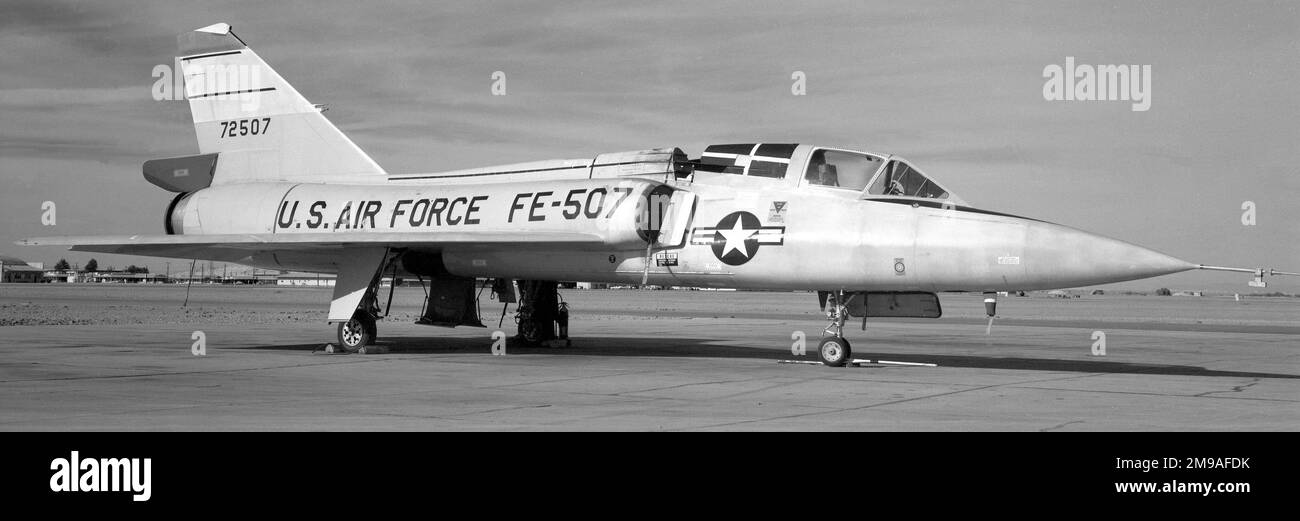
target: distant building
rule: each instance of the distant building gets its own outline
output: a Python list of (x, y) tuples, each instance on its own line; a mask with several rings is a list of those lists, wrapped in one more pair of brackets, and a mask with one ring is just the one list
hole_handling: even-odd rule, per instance
[(162, 283), (168, 280), (163, 274), (139, 273), (131, 273), (123, 271), (102, 271), (92, 273), (88, 272), (79, 274), (77, 281), (82, 282), (109, 283)]
[(276, 285), (283, 286), (314, 287), (333, 287), (335, 284), (335, 276), (310, 273), (284, 273), (276, 276)]
[(0, 256), (0, 282), (7, 283), (38, 283), (45, 282), (45, 271), (42, 263), (30, 263), (16, 257), (4, 256)]
[(61, 283), (73, 283), (78, 282), (80, 278), (80, 274), (74, 270), (52, 270), (48, 271), (45, 271), (45, 277), (47, 281)]

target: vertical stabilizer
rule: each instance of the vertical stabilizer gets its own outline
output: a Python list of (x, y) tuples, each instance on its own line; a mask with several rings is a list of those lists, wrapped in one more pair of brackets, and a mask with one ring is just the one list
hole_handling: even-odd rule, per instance
[(307, 100), (232, 32), (229, 24), (219, 23), (180, 35), (180, 63), (184, 73), (186, 97), (189, 101), (201, 154), (219, 154), (213, 183), (284, 180), (301, 181), (345, 181), (359, 177), (384, 176), (386, 172), (321, 114), (321, 110)]

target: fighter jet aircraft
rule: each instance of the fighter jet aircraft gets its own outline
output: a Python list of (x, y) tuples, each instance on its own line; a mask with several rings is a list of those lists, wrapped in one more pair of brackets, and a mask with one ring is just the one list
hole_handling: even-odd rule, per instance
[(374, 341), (381, 312), (377, 291), (382, 277), (429, 279), (429, 293), (421, 324), (482, 326), (474, 297), (478, 279), (489, 280), (506, 297), (519, 287), (519, 338), (533, 342), (568, 336), (555, 327), (566, 320), (556, 296), (557, 280), (771, 290), (817, 290), (832, 303), (818, 353), (825, 365), (840, 366), (851, 360), (851, 348), (842, 331), (847, 316), (940, 317), (939, 291), (997, 292), (1075, 287), (1147, 278), (1204, 267), (1118, 240), (1043, 221), (973, 207), (909, 161), (892, 155), (805, 144), (753, 143), (712, 145), (694, 160), (674, 147), (436, 173), (389, 175), (222, 23), (180, 35), (185, 88), (199, 143), (199, 155), (146, 161), (142, 170), (147, 181), (177, 194), (165, 210), (162, 235), (38, 238), (19, 242), (28, 245), (68, 245), (71, 250), (232, 262), (261, 268), (337, 274), (329, 315), (343, 348), (355, 351)]

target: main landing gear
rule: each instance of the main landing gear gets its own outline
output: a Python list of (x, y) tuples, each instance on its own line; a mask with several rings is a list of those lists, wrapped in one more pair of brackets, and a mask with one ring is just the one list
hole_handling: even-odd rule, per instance
[(558, 294), (558, 285), (557, 281), (519, 280), (520, 293), (518, 311), (515, 318), (518, 326), (518, 333), (514, 340), (528, 346), (546, 345), (553, 340), (563, 340), (566, 348), (572, 345), (568, 335), (568, 305), (561, 300)]
[(852, 360), (852, 353), (850, 343), (842, 335), (843, 327), (848, 316), (848, 301), (843, 291), (830, 292), (830, 305), (827, 311), (827, 317), (830, 323), (823, 331), (823, 337), (818, 348), (818, 354), (823, 364), (833, 367), (842, 367)]
[(338, 340), (340, 345), (346, 352), (353, 353), (365, 346), (373, 344), (377, 333), (376, 318), (360, 310), (357, 310), (353, 317), (346, 322), (338, 323)]
[(330, 312), (330, 320), (337, 323), (337, 337), (341, 350), (353, 354), (368, 346), (375, 344), (377, 337), (377, 320), (385, 315), (378, 300), (380, 281), (387, 268), (392, 267), (392, 281), (388, 298), (388, 306), (391, 307), (393, 292), (398, 284), (396, 258), (393, 251), (386, 249), (368, 249), (358, 251), (344, 259), (339, 265)]
[(355, 353), (365, 346), (374, 345), (377, 338), (377, 319), (379, 315), (379, 306), (373, 291), (368, 291), (361, 304), (348, 321), (338, 323), (337, 328), (338, 343), (344, 351), (350, 353)]

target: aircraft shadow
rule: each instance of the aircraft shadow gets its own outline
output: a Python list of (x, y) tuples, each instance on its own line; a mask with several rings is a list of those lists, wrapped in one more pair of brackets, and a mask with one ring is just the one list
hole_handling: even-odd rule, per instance
[[(1065, 372), (1214, 377), (1300, 379), (1300, 375), (1290, 374), (1214, 370), (1199, 366), (1132, 363), (1101, 360), (1075, 360), (1011, 357), (870, 352), (854, 351), (854, 358), (936, 364), (940, 367)], [(583, 337), (573, 339), (572, 347), (564, 347), (562, 342), (552, 342), (552, 346), (527, 347), (507, 342), (507, 353), (512, 354), (584, 356), (624, 356), (680, 358), (722, 358), (776, 360), (791, 359), (789, 352), (782, 349), (719, 345), (715, 339), (614, 337)], [(484, 338), (442, 337), (381, 337), (377, 344), (395, 354), (441, 354), (490, 353), (491, 340)], [(323, 344), (295, 344), (291, 345), (255, 346), (239, 349), (290, 351), (323, 351)], [(811, 361), (817, 358), (811, 352), (801, 359)]]
[[(572, 345), (566, 348), (563, 341), (551, 341), (548, 346), (522, 346), (511, 337), (507, 339), (507, 354), (575, 355), (580, 356), (633, 356), (679, 358), (716, 358), (781, 359), (782, 351), (772, 349), (717, 345), (715, 339), (707, 339), (615, 337), (585, 337), (572, 339)], [(380, 337), (376, 345), (387, 349), (393, 354), (453, 354), (476, 353), (489, 354), (492, 342), (489, 338), (437, 337)], [(322, 351), (323, 344), (309, 344), (251, 346), (237, 349), (293, 351)]]
[(1005, 357), (995, 357), (882, 353), (864, 353), (853, 351), (854, 358), (921, 363), (932, 363), (942, 367), (952, 367), (1067, 372), (1122, 374), (1139, 374), (1173, 376), (1300, 379), (1300, 375), (1288, 374), (1214, 370), (1196, 366), (1132, 363), (1096, 360), (1072, 360)]

